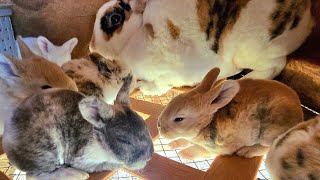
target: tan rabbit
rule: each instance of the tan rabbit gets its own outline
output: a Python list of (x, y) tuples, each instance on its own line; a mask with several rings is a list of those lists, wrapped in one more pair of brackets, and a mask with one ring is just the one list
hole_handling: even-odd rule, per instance
[[(131, 74), (131, 70), (122, 62), (117, 60), (112, 60), (106, 59), (100, 55), (96, 53), (89, 54), (89, 59), (81, 58), (83, 59), (76, 59), (63, 64), (62, 68), (68, 76), (72, 78), (76, 83), (79, 90), (81, 92), (87, 96), (95, 96), (101, 98), (108, 103), (113, 103), (116, 98), (116, 96), (122, 86), (124, 82), (124, 78)], [(131, 87), (130, 91), (134, 88), (135, 84), (135, 80), (133, 77), (133, 83), (131, 83)]]
[[(189, 92), (177, 96), (170, 102), (161, 114), (158, 121), (158, 127), (161, 135), (166, 138), (176, 140), (170, 143), (171, 148), (187, 148), (180, 151), (180, 155), (187, 159), (192, 159), (205, 157), (209, 157), (213, 155), (228, 155), (235, 154), (249, 158), (251, 157), (264, 155), (268, 150), (274, 139), (298, 123), (303, 121), (303, 113), (298, 96), (294, 91), (285, 85), (273, 80), (262, 80), (244, 79), (236, 81), (232, 80), (220, 80), (215, 82), (219, 74), (219, 68), (214, 68), (209, 72), (198, 86)], [(193, 145), (190, 147), (186, 146)]]
[(66, 75), (58, 65), (47, 60), (41, 57), (34, 54), (26, 45), (22, 40), (22, 39), (19, 35), (18, 42), (20, 48), (22, 60), (18, 60), (11, 57), (2, 55), (5, 62), (1, 61), (0, 64), (0, 131), (0, 135), (3, 134), (3, 122), (8, 119), (10, 119), (13, 110), (17, 105), (20, 102), (27, 97), (43, 89), (47, 89), (53, 87), (58, 87), (77, 91), (77, 87), (74, 81)]
[(271, 147), (270, 151), (268, 154), (266, 164), (269, 172), (273, 180), (292, 179), (302, 179), (315, 180), (320, 179), (320, 116), (313, 119), (299, 124), (289, 130), (276, 139)]

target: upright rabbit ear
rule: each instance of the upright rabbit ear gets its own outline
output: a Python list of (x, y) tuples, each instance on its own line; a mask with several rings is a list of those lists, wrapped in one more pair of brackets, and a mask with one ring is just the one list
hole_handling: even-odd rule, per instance
[(51, 52), (55, 47), (48, 39), (42, 36), (39, 36), (37, 39), (37, 43), (42, 54), (42, 55), (46, 55), (45, 56)]
[(17, 40), (21, 54), (22, 59), (27, 59), (33, 56), (34, 56), (34, 54), (30, 49), (25, 43), (23, 40), (23, 38), (19, 35), (18, 37), (17, 35)]
[(209, 71), (201, 82), (197, 87), (192, 90), (193, 92), (204, 93), (210, 90), (212, 86), (215, 82), (217, 79), (220, 72), (220, 69), (218, 68), (213, 68), (213, 69)]
[(12, 77), (19, 77), (24, 73), (25, 69), (25, 64), (18, 60), (17, 60), (14, 58), (0, 54), (0, 60), (1, 58), (0, 65), (0, 77), (6, 80)]
[(77, 45), (78, 41), (78, 39), (77, 38), (73, 38), (63, 44), (62, 46), (69, 52), (71, 53), (76, 45)]
[(130, 89), (133, 77), (130, 73), (127, 77), (123, 78), (124, 85), (123, 83), (123, 85), (119, 91), (116, 98), (115, 103), (115, 104), (117, 103), (129, 106), (130, 104), (130, 99), (129, 95), (130, 93)]
[(84, 118), (95, 127), (98, 128), (100, 128), (104, 126), (109, 120), (113, 118), (114, 114), (114, 111), (111, 105), (109, 105), (104, 102), (96, 97), (93, 96), (85, 98), (79, 102), (79, 109), (83, 117)]
[(215, 112), (219, 109), (223, 107), (229, 103), (235, 96), (239, 91), (240, 90), (240, 86), (238, 82), (234, 80), (223, 80), (219, 81), (214, 85), (212, 87), (209, 91), (204, 94), (203, 99), (205, 105), (210, 108), (210, 112)]

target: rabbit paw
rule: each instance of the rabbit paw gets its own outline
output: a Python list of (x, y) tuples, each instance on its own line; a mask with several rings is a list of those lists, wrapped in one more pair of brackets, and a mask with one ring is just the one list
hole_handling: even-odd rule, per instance
[(262, 156), (266, 154), (268, 152), (269, 148), (270, 147), (259, 145), (255, 144), (257, 145), (251, 146), (245, 146), (239, 149), (239, 150), (235, 153), (239, 156), (247, 158), (251, 158), (257, 156)]
[(163, 86), (162, 85), (160, 89), (155, 83), (151, 82), (144, 81), (140, 81), (138, 82), (137, 83), (137, 87), (139, 87), (140, 91), (145, 95), (150, 95), (152, 96), (165, 94), (169, 89), (170, 91), (170, 87)]
[(192, 146), (188, 148), (182, 150), (178, 153), (180, 157), (185, 158), (183, 159), (191, 160), (203, 158), (207, 158), (211, 156), (210, 155), (208, 151), (202, 147), (200, 146)]
[(187, 147), (190, 143), (188, 140), (184, 139), (179, 139), (172, 141), (167, 145), (172, 149), (184, 148)]

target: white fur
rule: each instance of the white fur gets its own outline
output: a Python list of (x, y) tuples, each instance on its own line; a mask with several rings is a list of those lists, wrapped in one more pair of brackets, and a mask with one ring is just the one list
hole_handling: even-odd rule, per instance
[[(94, 30), (96, 42), (95, 47), (91, 47), (91, 51), (96, 51), (106, 57), (121, 59), (128, 64), (137, 78), (145, 81), (140, 84), (140, 89), (143, 93), (150, 94), (163, 94), (173, 86), (194, 85), (200, 81), (208, 71), (214, 67), (219, 67), (221, 71), (219, 79), (234, 75), (246, 67), (254, 70), (245, 77), (255, 78), (271, 79), (278, 75), (284, 67), (286, 63), (286, 56), (300, 46), (311, 31), (313, 23), (309, 9), (307, 10), (298, 27), (290, 31), (286, 31), (274, 40), (270, 41), (270, 20), (268, 19), (274, 10), (276, 0), (250, 0), (246, 8), (242, 9), (240, 16), (234, 26), (232, 31), (223, 37), (223, 43), (220, 43), (220, 49), (219, 54), (214, 53), (210, 48), (213, 42), (207, 41), (205, 33), (200, 33), (200, 29), (196, 12), (196, 0), (191, 0), (187, 1), (181, 0), (156, 0), (148, 1), (141, 20), (135, 16), (126, 21), (120, 34), (115, 34), (109, 41), (105, 41), (99, 24), (102, 13), (109, 7), (105, 4), (98, 12)], [(177, 26), (181, 29), (180, 39), (173, 41), (168, 32), (166, 22), (168, 18)], [(152, 23), (155, 34), (155, 39), (151, 39), (145, 30), (143, 24)], [(140, 23), (140, 26), (131, 26), (131, 25)]]
[[(36, 38), (34, 37), (29, 37), (23, 38), (23, 40), (32, 51), (32, 52), (53, 62), (59, 65), (60, 66), (65, 63), (71, 60), (71, 54), (74, 48), (77, 44), (78, 43), (78, 39), (77, 38), (73, 38), (66, 42), (61, 46), (57, 46), (53, 44), (46, 38), (42, 36), (40, 36)], [(21, 55), (20, 58), (21, 60)]]

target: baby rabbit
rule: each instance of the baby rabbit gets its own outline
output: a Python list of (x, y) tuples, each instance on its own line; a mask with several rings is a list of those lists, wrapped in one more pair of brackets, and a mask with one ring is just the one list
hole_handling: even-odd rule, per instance
[[(253, 70), (245, 78), (271, 79), (277, 76), (286, 65), (286, 56), (299, 47), (310, 33), (314, 24), (310, 12), (311, 0), (240, 0), (236, 1), (226, 0), (127, 0), (110, 0), (100, 8), (96, 16), (93, 35), (90, 45), (91, 50), (99, 53), (106, 58), (123, 60), (131, 68), (138, 79), (142, 80), (138, 85), (143, 93), (151, 95), (159, 95), (174, 87), (195, 85), (200, 82), (207, 72), (214, 67), (220, 68), (221, 72), (218, 79), (225, 78), (236, 74), (245, 69)], [(137, 4), (146, 9), (136, 11)]]
[(74, 81), (66, 75), (58, 65), (43, 58), (34, 54), (26, 45), (22, 40), (23, 39), (19, 36), (17, 40), (20, 47), (21, 52), (22, 56), (22, 60), (18, 60), (8, 56), (1, 55), (5, 61), (0, 61), (0, 128), (0, 135), (4, 134), (3, 133), (3, 123), (10, 118), (14, 108), (18, 105), (17, 104), (27, 97), (35, 93), (48, 88), (54, 87), (58, 87), (77, 91), (77, 87)]
[(132, 76), (129, 75), (124, 79), (124, 83), (118, 94), (114, 105), (107, 104), (95, 96), (87, 97), (78, 92), (60, 89), (51, 89), (40, 92), (24, 100), (17, 108), (12, 119), (6, 125), (3, 141), (4, 149), (11, 163), (19, 169), (23, 171), (27, 172), (27, 176), (37, 179), (54, 179), (81, 180), (89, 178), (87, 172), (97, 172), (105, 170), (113, 170), (117, 168), (123, 167), (134, 170), (143, 168), (151, 157), (154, 151), (151, 136), (143, 119), (135, 112), (130, 108), (129, 97), (129, 89), (131, 85)]
[[(129, 68), (124, 64), (120, 61), (116, 60), (109, 60), (96, 53), (90, 53), (89, 56), (89, 60), (83, 58), (70, 61), (64, 64), (62, 68), (68, 76), (72, 78), (76, 83), (79, 90), (81, 92), (87, 96), (95, 96), (101, 98), (106, 102), (110, 104), (114, 102), (117, 94), (123, 84), (124, 79), (123, 78), (128, 76), (131, 72)], [(131, 84), (130, 90), (133, 90), (135, 83), (135, 78)]]
[(46, 38), (42, 36), (40, 36), (36, 38), (34, 37), (29, 37), (23, 38), (23, 40), (28, 46), (32, 51), (34, 53), (39, 56), (41, 56), (51, 61), (52, 62), (54, 62), (60, 66), (64, 63), (65, 63), (71, 60), (71, 54), (74, 48), (77, 44), (78, 43), (78, 39), (77, 38), (73, 38), (66, 42), (61, 46), (57, 46), (53, 44)]
[(268, 153), (266, 162), (267, 168), (273, 180), (295, 179), (299, 179), (314, 180), (320, 179), (320, 116), (318, 116), (312, 120), (306, 121), (299, 124), (289, 130), (276, 139), (272, 145), (269, 153)]
[(209, 157), (213, 155), (227, 155), (236, 154), (248, 158), (265, 154), (268, 150), (273, 140), (293, 126), (303, 121), (303, 113), (298, 96), (294, 91), (285, 85), (273, 80), (262, 80), (244, 79), (236, 81), (234, 80), (220, 80), (215, 82), (219, 74), (219, 68), (214, 68), (209, 72), (198, 86), (189, 92), (179, 95), (171, 100), (161, 114), (158, 121), (158, 128), (161, 135), (166, 138), (175, 140), (168, 145), (174, 148), (186, 148), (191, 142), (192, 146), (180, 151), (180, 155), (187, 159), (192, 159), (205, 157)]

